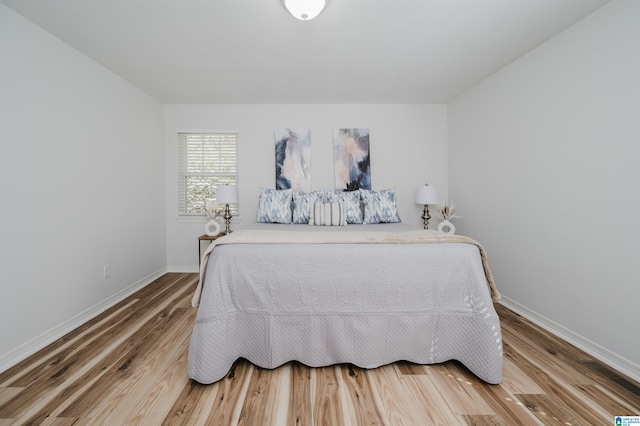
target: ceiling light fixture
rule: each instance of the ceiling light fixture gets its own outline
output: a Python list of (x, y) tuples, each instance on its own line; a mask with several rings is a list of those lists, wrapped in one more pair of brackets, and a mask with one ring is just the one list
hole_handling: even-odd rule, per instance
[(326, 4), (326, 0), (284, 0), (285, 6), (290, 13), (296, 18), (305, 21), (310, 20), (314, 18), (320, 14), (324, 8)]

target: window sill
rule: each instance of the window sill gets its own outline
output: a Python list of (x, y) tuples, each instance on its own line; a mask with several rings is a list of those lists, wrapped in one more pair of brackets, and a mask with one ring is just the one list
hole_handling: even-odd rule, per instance
[[(194, 215), (192, 216), (186, 215), (180, 216), (175, 217), (175, 221), (179, 223), (199, 223), (203, 224), (208, 222), (208, 218), (203, 215)], [(237, 223), (241, 221), (241, 216), (233, 216), (231, 219), (231, 223)], [(219, 218), (220, 223), (224, 224), (224, 218)]]

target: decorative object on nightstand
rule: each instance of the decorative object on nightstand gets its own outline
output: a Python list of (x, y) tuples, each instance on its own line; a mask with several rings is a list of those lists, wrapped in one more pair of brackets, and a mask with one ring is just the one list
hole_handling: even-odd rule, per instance
[(231, 233), (230, 224), (231, 216), (229, 204), (238, 203), (237, 190), (237, 185), (224, 185), (217, 188), (217, 201), (220, 205), (225, 204), (223, 217), (226, 225), (225, 234)]
[(448, 203), (438, 203), (436, 215), (443, 221), (437, 227), (438, 231), (443, 232), (449, 234), (455, 234), (455, 227), (450, 221), (451, 219), (456, 218), (462, 218), (458, 215), (455, 212), (456, 207), (454, 202), (452, 201)]
[(220, 234), (221, 228), (221, 224), (218, 220), (219, 216), (223, 213), (223, 209), (217, 205), (214, 201), (209, 201), (207, 205), (204, 210), (205, 214), (209, 220), (205, 225), (204, 229), (207, 236), (215, 236)]
[(208, 236), (215, 236), (221, 233), (221, 223), (217, 221), (219, 220), (213, 219), (208, 221), (205, 225), (205, 234)]
[(421, 185), (417, 187), (416, 191), (415, 200), (416, 204), (424, 205), (423, 215), (421, 216), (423, 220), (424, 229), (428, 229), (428, 222), (431, 217), (429, 213), (428, 204), (437, 204), (437, 194), (436, 190), (433, 186), (429, 186), (425, 182), (425, 185)]

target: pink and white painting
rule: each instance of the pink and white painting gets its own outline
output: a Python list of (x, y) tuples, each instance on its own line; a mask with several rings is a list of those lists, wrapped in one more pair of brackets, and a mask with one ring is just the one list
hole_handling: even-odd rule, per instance
[(275, 129), (276, 180), (276, 189), (292, 189), (304, 192), (310, 192), (311, 186), (310, 146), (311, 142), (310, 129)]
[(353, 128), (349, 129), (340, 129), (334, 130), (334, 158), (335, 190), (351, 191), (361, 189), (371, 189), (370, 159), (369, 148), (369, 129), (365, 128)]

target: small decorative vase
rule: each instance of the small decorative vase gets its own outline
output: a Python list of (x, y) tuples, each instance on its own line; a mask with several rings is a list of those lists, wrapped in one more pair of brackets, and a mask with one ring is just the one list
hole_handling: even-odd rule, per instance
[(438, 224), (437, 231), (442, 232), (449, 234), (455, 234), (455, 226), (448, 220), (444, 220)]
[(205, 224), (205, 234), (208, 236), (215, 236), (219, 234), (221, 230), (221, 223), (214, 219), (209, 221)]

